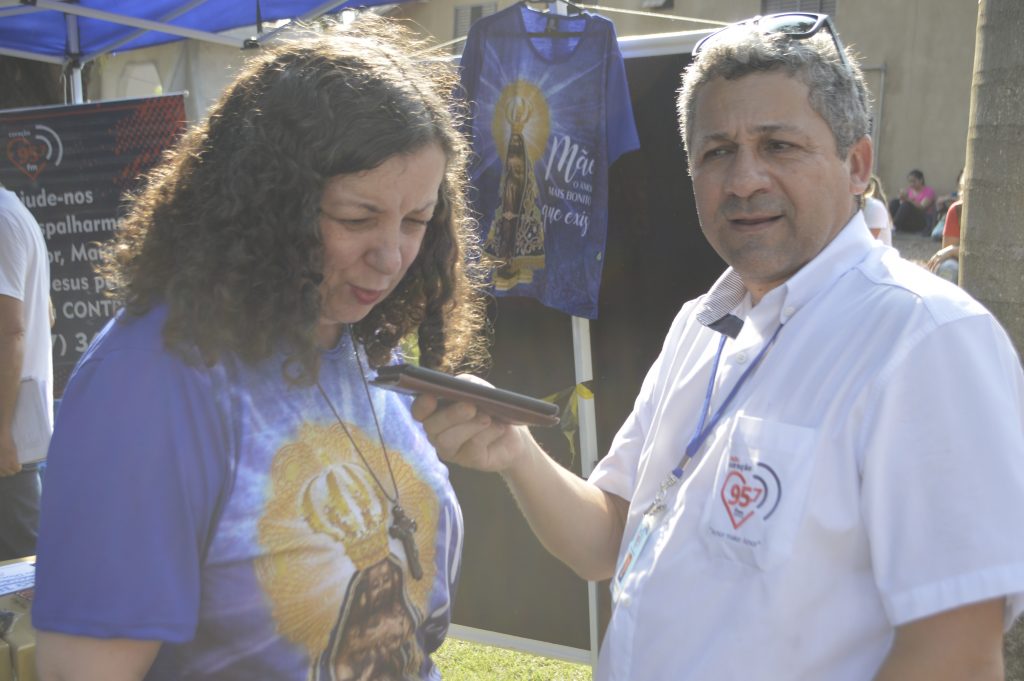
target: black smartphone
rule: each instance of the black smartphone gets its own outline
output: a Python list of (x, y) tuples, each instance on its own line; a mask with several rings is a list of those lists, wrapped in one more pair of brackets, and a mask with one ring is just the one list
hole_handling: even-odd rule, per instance
[(508, 423), (538, 426), (553, 426), (559, 422), (557, 405), (514, 392), (479, 384), (438, 371), (407, 364), (381, 366), (371, 384), (382, 388), (410, 394), (428, 393), (449, 402), (460, 401), (473, 403), (483, 412)]

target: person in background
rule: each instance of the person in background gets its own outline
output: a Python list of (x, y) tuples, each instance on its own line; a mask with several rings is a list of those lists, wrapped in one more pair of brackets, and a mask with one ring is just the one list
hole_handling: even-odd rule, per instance
[(935, 202), (936, 214), (938, 218), (932, 232), (932, 238), (937, 241), (941, 241), (944, 226), (945, 218), (951, 205), (962, 198), (963, 190), (962, 182), (963, 180), (964, 168), (961, 168), (957, 176), (954, 189), (948, 194), (938, 197)]
[[(992, 681), (1003, 678), (1002, 633), (1024, 609), (1024, 542), (1015, 541), (1024, 511), (1024, 375), (1012, 343), (992, 315), (963, 291), (925, 273), (891, 249), (876, 247), (857, 204), (868, 183), (872, 160), (867, 88), (854, 56), (844, 51), (827, 15), (796, 13), (759, 17), (723, 28), (696, 45), (677, 104), (702, 231), (729, 267), (705, 295), (683, 305), (622, 429), (587, 481), (572, 475), (541, 450), (527, 428), (498, 423), (464, 402), (439, 407), (435, 398), (421, 395), (412, 405), (443, 460), (502, 474), (542, 544), (586, 580), (612, 579), (613, 605), (595, 676), (596, 681), (816, 680), (849, 681), (912, 679)], [(942, 371), (950, 355), (958, 358), (958, 371)]]
[(14, 193), (0, 185), (0, 561), (32, 555), (35, 551), (39, 514), (40, 480), (37, 464), (21, 465), (13, 434), (15, 407), (22, 381), (33, 380), (42, 392), (47, 409), (48, 427), (52, 429), (53, 375), (50, 332), (49, 264), (46, 246), (38, 223)]
[(961, 223), (963, 204), (963, 200), (959, 199), (952, 204), (947, 211), (942, 234), (942, 247), (927, 261), (927, 266), (930, 271), (955, 284), (959, 284), (959, 263), (961, 232)]
[(862, 210), (867, 225), (872, 235), (886, 245), (892, 246), (892, 220), (887, 208), (887, 200), (878, 177), (872, 173), (869, 180), (868, 187), (863, 196), (864, 200)]
[(964, 170), (962, 167), (956, 175), (956, 182), (949, 194), (945, 194), (935, 200), (935, 207), (936, 211), (940, 216), (945, 215), (954, 202), (961, 200), (964, 196)]
[(124, 306), (81, 359), (65, 391), (52, 444), (42, 505), (33, 620), (41, 681), (438, 679), (431, 656), (446, 635), (460, 562), (464, 524), (445, 468), (409, 411), (410, 398), (369, 386), (372, 369), (396, 360), (395, 350), (407, 335), (417, 333), (421, 364), (446, 370), (482, 359), (479, 247), (464, 198), (466, 147), (451, 110), (455, 75), (395, 25), (364, 17), (348, 28), (304, 29), (261, 48), (212, 108), (206, 121), (189, 131), (133, 201), (103, 270)]
[(899, 198), (891, 201), (889, 206), (893, 219), (894, 228), (898, 231), (904, 232), (930, 234), (932, 226), (935, 220), (935, 205), (936, 195), (934, 189), (925, 184), (925, 178), (923, 172), (917, 169), (909, 171), (907, 178), (908, 185), (899, 191)]
[(942, 244), (939, 250), (928, 259), (926, 266), (930, 271), (955, 284), (959, 284), (959, 262), (961, 231), (961, 222), (963, 207), (963, 168), (957, 176), (957, 187), (951, 195), (955, 199), (947, 207), (944, 216), (938, 223), (943, 227), (940, 236)]

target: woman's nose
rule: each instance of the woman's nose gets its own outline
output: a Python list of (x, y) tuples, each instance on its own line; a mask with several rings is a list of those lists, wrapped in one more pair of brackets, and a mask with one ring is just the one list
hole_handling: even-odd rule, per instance
[(379, 271), (386, 274), (395, 274), (401, 267), (402, 260), (401, 249), (401, 222), (391, 224), (381, 225), (369, 255), (370, 264)]

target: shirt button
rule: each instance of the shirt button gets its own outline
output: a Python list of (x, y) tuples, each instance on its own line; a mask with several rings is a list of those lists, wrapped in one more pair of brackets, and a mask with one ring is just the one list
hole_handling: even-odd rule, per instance
[(795, 308), (791, 306), (788, 306), (783, 309), (783, 312), (784, 316), (788, 317), (792, 316), (795, 312)]
[(745, 364), (748, 358), (746, 351), (741, 351), (735, 355), (735, 359), (736, 363), (741, 364)]

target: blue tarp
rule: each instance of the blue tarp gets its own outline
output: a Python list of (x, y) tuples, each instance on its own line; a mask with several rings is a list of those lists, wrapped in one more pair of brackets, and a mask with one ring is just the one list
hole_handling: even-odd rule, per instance
[[(72, 2), (57, 0), (0, 0), (0, 54), (59, 63), (85, 63), (106, 52), (130, 50), (187, 38), (226, 42), (226, 38), (214, 34), (234, 28), (257, 25), (257, 4), (261, 18), (266, 22), (284, 19), (312, 18), (344, 9), (397, 3), (403, 0), (224, 0), (79, 0)], [(208, 35), (177, 35), (160, 30), (160, 25), (200, 31)], [(74, 50), (75, 36), (68, 35), (77, 25), (78, 50)]]

